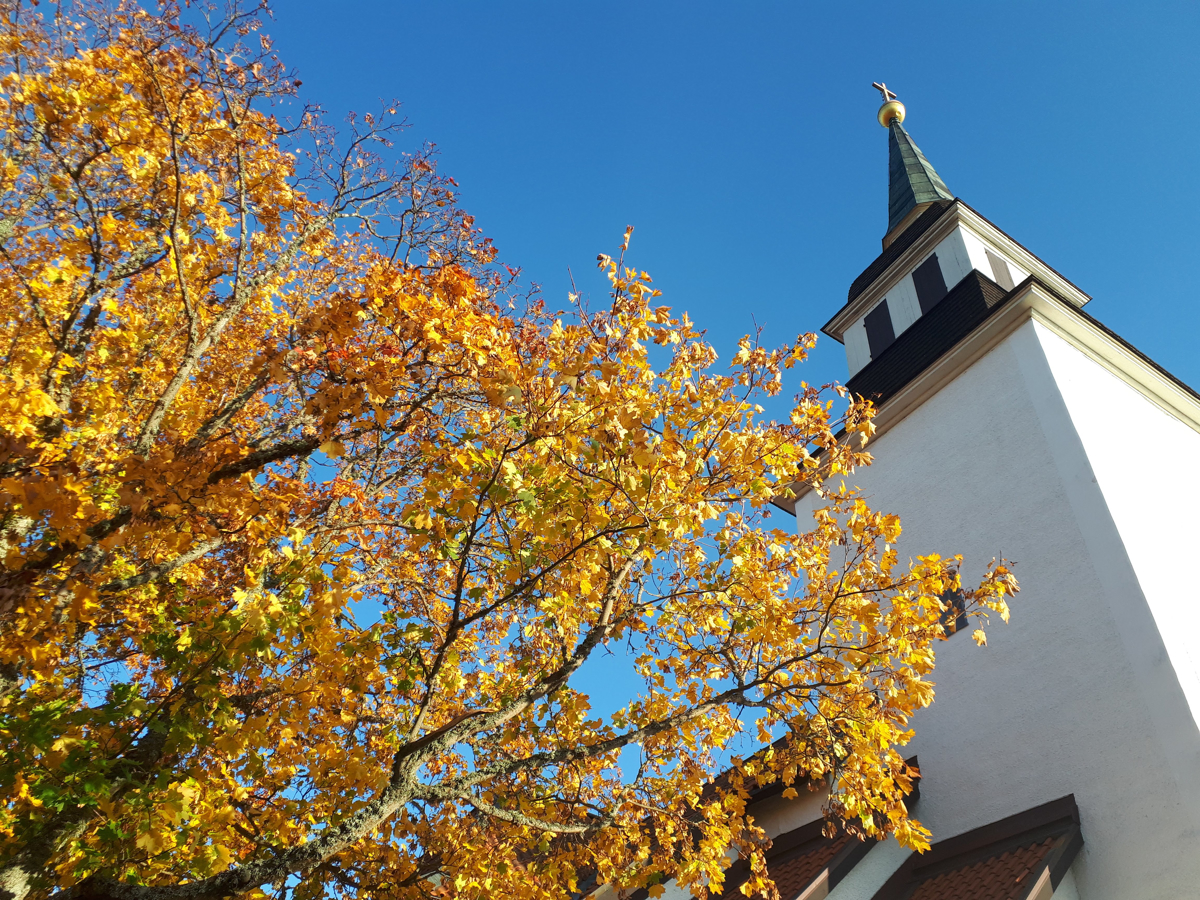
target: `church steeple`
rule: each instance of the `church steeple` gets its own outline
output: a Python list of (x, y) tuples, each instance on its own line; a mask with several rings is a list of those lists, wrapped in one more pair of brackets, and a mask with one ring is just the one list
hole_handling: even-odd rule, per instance
[(889, 129), (889, 154), (888, 233), (884, 240), (885, 247), (898, 226), (915, 217), (915, 213), (927, 208), (928, 204), (940, 200), (953, 200), (954, 196), (904, 128), (902, 122), (905, 116), (905, 106), (896, 100), (896, 95), (883, 84), (874, 82), (874, 87), (880, 91), (884, 101), (878, 113), (879, 123)]
[(938, 200), (954, 200), (953, 195), (902, 125), (900, 116), (893, 116), (889, 124), (889, 160), (888, 229), (889, 233), (917, 208)]
[(884, 101), (877, 114), (879, 124), (889, 130), (889, 223), (881, 254), (852, 282), (846, 304), (822, 329), (845, 345), (851, 377), (846, 386), (881, 403), (950, 351), (955, 344), (1008, 302), (1029, 278), (1078, 308), (1088, 301), (1085, 294), (961, 201), (954, 197), (904, 128), (905, 108), (884, 84), (874, 84)]

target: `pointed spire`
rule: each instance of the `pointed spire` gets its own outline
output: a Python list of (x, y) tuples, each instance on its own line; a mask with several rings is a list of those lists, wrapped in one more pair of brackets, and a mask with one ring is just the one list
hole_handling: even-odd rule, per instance
[(917, 209), (939, 200), (954, 200), (953, 196), (931, 165), (902, 126), (906, 113), (905, 106), (897, 100), (897, 95), (883, 83), (872, 83), (872, 87), (880, 92), (883, 102), (876, 116), (881, 126), (889, 129), (889, 217), (888, 231), (884, 238), (885, 250), (898, 226)]
[(954, 200), (953, 195), (901, 124), (902, 115), (891, 115), (886, 125), (889, 129), (889, 161), (888, 234), (917, 207), (938, 200)]

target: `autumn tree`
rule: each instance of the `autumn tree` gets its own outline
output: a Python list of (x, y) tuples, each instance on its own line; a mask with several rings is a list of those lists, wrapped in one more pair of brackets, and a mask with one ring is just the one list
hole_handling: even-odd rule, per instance
[[(702, 892), (732, 846), (753, 854), (762, 837), (744, 811), (747, 784), (806, 778), (829, 785), (829, 816), (919, 847), (927, 834), (903, 805), (911, 774), (901, 759), (911, 713), (929, 703), (942, 594), (956, 584), (955, 559), (898, 555), (899, 520), (872, 510), (840, 478), (869, 461), (870, 406), (803, 386), (787, 422), (766, 421), (761, 408), (814, 340), (767, 350), (748, 337), (728, 362), (622, 258), (599, 260), (611, 295), (592, 308), (575, 297), (564, 314), (509, 298), (507, 280), (428, 151), (395, 155), (396, 110), (351, 119), (337, 141), (260, 35), (256, 9), (3, 2), (0, 203), (0, 878), (6, 896), (194, 900), (254, 894), (551, 898), (596, 882), (635, 887), (674, 876)], [(577, 678), (589, 658), (611, 651), (640, 676), (642, 688), (609, 715), (594, 714)], [(826, 507), (801, 535), (764, 521), (770, 499), (796, 480), (825, 491)], [(1000, 566), (964, 598), (972, 615), (1004, 608), (1012, 577)], [(790, 736), (714, 785), (711, 778), (745, 730), (754, 741)]]

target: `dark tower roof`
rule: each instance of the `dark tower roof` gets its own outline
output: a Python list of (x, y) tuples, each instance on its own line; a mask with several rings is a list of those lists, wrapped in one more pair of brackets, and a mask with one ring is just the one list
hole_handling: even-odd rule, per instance
[(898, 116), (893, 116), (889, 124), (889, 189), (888, 206), (889, 218), (888, 229), (889, 233), (913, 210), (918, 206), (940, 200), (954, 200), (953, 195), (903, 127)]

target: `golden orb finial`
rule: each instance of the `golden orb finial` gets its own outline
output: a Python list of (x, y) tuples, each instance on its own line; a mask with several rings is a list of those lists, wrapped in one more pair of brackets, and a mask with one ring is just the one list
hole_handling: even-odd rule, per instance
[(877, 117), (881, 126), (887, 128), (893, 118), (902, 123), (906, 114), (906, 110), (903, 104), (896, 99), (896, 94), (887, 88), (885, 83), (872, 83), (872, 87), (881, 92), (884, 102), (878, 112)]
[(902, 123), (906, 114), (905, 106), (897, 100), (890, 100), (882, 105), (879, 110), (877, 116), (880, 125), (887, 128), (893, 118)]

